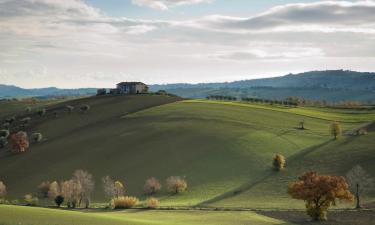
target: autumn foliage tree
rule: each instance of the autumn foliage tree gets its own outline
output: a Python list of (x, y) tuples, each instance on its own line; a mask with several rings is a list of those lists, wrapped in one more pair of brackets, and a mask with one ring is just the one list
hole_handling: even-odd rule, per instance
[(166, 181), (166, 185), (168, 190), (173, 193), (176, 194), (183, 192), (187, 190), (187, 183), (186, 179), (178, 176), (170, 176)]
[(335, 122), (331, 124), (330, 129), (330, 131), (331, 135), (335, 138), (333, 139), (337, 139), (342, 133), (342, 129), (341, 126), (339, 122)]
[(29, 142), (28, 137), (26, 132), (23, 132), (21, 131), (17, 133), (11, 135), (12, 151), (12, 153), (21, 153), (26, 152), (29, 146)]
[(144, 190), (145, 193), (151, 195), (155, 194), (160, 190), (162, 186), (160, 182), (156, 178), (152, 177), (145, 181)]
[(310, 171), (298, 178), (298, 181), (294, 182), (289, 185), (288, 192), (291, 197), (295, 199), (304, 200), (306, 204), (307, 214), (315, 221), (321, 221), (327, 219), (327, 214), (328, 210), (331, 205), (336, 205), (336, 199), (353, 201), (354, 197), (348, 189), (348, 185), (344, 177), (321, 175), (314, 171)]
[(286, 161), (284, 156), (280, 154), (275, 154), (273, 158), (273, 166), (276, 171), (280, 171), (284, 169), (285, 167)]

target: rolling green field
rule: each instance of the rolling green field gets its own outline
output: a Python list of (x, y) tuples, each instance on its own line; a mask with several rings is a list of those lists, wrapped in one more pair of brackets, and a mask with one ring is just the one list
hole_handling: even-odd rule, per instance
[(214, 225), (222, 224), (231, 225), (291, 225), (293, 224), (257, 214), (254, 212), (214, 212), (192, 211), (142, 211), (134, 210), (111, 212), (82, 212), (63, 210), (14, 206), (4, 206), (0, 205), (0, 225), (44, 225), (48, 224), (59, 225), (155, 225), (193, 225), (197, 224)]
[[(157, 196), (161, 201), (161, 207), (195, 206), (210, 207), (264, 209), (299, 209), (304, 207), (304, 202), (291, 200), (286, 193), (287, 185), (305, 171), (313, 169), (326, 174), (343, 175), (355, 165), (359, 164), (371, 174), (375, 173), (375, 133), (357, 137), (345, 136), (334, 142), (329, 134), (329, 126), (332, 121), (340, 121), (344, 130), (350, 130), (361, 126), (375, 119), (375, 110), (307, 108), (289, 108), (266, 105), (198, 100), (181, 101), (177, 98), (162, 96), (105, 96), (74, 100), (67, 103), (59, 103), (49, 106), (46, 117), (39, 117), (34, 113), (27, 115), (32, 117), (31, 123), (27, 128), (28, 133), (41, 132), (45, 138), (41, 143), (31, 144), (28, 154), (11, 155), (7, 149), (0, 150), (0, 179), (8, 185), (8, 199), (20, 199), (24, 194), (36, 192), (37, 185), (45, 180), (58, 180), (69, 179), (75, 169), (85, 169), (94, 175), (96, 184), (93, 201), (99, 205), (106, 203), (100, 180), (103, 176), (108, 175), (125, 183), (127, 195), (135, 195), (142, 199), (146, 198), (142, 192), (144, 181), (153, 176), (163, 181), (168, 177), (174, 175), (186, 176), (189, 184), (188, 191), (179, 195), (170, 195), (163, 189)], [(238, 218), (237, 224), (244, 224), (241, 220), (265, 220), (254, 224), (283, 224), (283, 221), (276, 221), (246, 211), (235, 216), (216, 212), (206, 214), (186, 212), (132, 211), (128, 213), (119, 212), (89, 213), (50, 210), (48, 214), (59, 216), (72, 213), (83, 220), (82, 225), (93, 218), (97, 220), (106, 219), (123, 224), (157, 224), (163, 216), (173, 224), (188, 224), (184, 218), (189, 217), (199, 220), (201, 215), (208, 224), (216, 224), (215, 219), (228, 216), (228, 222)], [(273, 172), (271, 165), (272, 155), (280, 153), (287, 157), (287, 169), (281, 173)], [(92, 109), (86, 113), (74, 112), (70, 114), (63, 108), (67, 104), (77, 106), (88, 103)], [(375, 192), (371, 191), (365, 197), (365, 202), (375, 201)], [(17, 208), (1, 206), (0, 213), (14, 211)], [(306, 131), (298, 129), (298, 122), (305, 120)], [(37, 209), (21, 208), (37, 214)], [(339, 207), (353, 207), (348, 204), (340, 204)], [(53, 111), (58, 111), (58, 118), (53, 117)], [(6, 223), (14, 223), (11, 219)]]

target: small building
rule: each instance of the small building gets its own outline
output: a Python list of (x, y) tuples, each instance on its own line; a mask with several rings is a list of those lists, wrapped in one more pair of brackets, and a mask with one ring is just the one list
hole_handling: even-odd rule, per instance
[(145, 84), (141, 82), (120, 82), (122, 83), (118, 83), (117, 86), (116, 91), (112, 91), (116, 93), (114, 94), (138, 94), (147, 93), (148, 91), (148, 86)]

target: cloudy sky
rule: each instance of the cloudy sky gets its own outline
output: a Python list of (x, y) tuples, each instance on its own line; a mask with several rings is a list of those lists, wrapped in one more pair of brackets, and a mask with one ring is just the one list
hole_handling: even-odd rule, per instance
[(361, 71), (375, 71), (375, 0), (337, 1), (293, 0), (45, 0), (0, 0), (0, 83), (17, 85), (24, 87), (110, 87), (120, 81), (142, 81), (150, 84), (184, 82), (190, 83), (228, 81), (274, 76), (311, 70), (346, 69)]

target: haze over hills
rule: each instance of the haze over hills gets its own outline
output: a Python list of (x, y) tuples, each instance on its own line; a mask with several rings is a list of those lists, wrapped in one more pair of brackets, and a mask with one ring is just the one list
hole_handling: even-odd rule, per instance
[[(375, 73), (367, 72), (360, 72), (340, 70), (330, 70), (326, 71), (313, 71), (297, 74), (290, 74), (278, 77), (219, 83), (211, 83), (189, 84), (184, 83), (159, 85), (150, 85), (150, 91), (166, 90), (171, 93), (187, 98), (204, 98), (209, 95), (228, 95), (240, 97), (250, 97), (276, 99), (284, 99), (291, 96), (304, 98), (314, 100), (325, 100), (334, 102), (343, 101), (359, 101), (369, 103), (374, 103), (375, 95)], [(35, 89), (25, 89), (14, 86), (0, 85), (0, 98), (25, 97), (71, 96), (92, 95), (96, 93), (96, 88), (68, 89), (59, 89), (54, 87)]]

